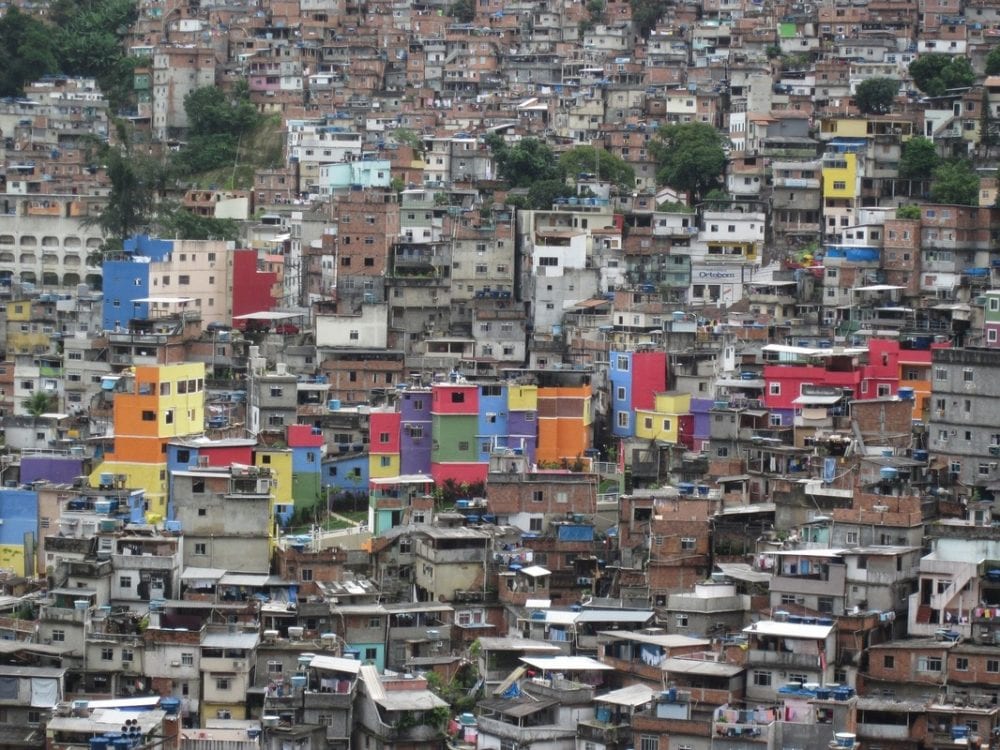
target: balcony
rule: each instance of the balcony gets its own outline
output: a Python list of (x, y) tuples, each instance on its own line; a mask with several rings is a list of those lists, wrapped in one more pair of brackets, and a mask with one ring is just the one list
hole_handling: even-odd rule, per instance
[(765, 665), (801, 669), (814, 672), (820, 671), (818, 654), (800, 654), (785, 652), (780, 652), (752, 649), (748, 652), (747, 663), (754, 665)]
[(632, 735), (631, 725), (627, 724), (607, 724), (594, 720), (582, 720), (577, 725), (577, 739), (606, 745), (629, 742)]
[(862, 722), (857, 725), (857, 732), (859, 737), (863, 739), (894, 740), (907, 740), (910, 736), (910, 728), (907, 724), (900, 725), (886, 724), (866, 723)]

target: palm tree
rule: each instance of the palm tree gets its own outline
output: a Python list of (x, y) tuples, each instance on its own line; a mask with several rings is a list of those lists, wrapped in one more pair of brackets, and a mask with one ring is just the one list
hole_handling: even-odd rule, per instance
[(53, 406), (53, 396), (41, 390), (38, 390), (23, 401), (23, 406), (30, 416), (37, 418), (51, 410)]

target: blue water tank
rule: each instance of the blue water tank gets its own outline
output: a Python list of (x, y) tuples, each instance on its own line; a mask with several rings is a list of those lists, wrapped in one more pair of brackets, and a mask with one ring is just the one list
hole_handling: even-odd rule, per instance
[(880, 479), (884, 481), (890, 481), (895, 480), (898, 476), (898, 470), (893, 467), (882, 467), (880, 470)]
[[(166, 697), (161, 699), (160, 706), (168, 716), (175, 716), (179, 714), (181, 703), (180, 699), (172, 697)], [(93, 746), (90, 750), (94, 750)]]
[(919, 450), (913, 450), (912, 454), (912, 458), (916, 461), (925, 462), (929, 460), (929, 454), (927, 450), (917, 449)]
[(910, 401), (914, 400), (914, 389), (910, 387), (899, 387), (897, 394), (900, 400)]
[(92, 737), (90, 740), (90, 750), (107, 750), (108, 746), (108, 742), (107, 738), (98, 736), (100, 737)]

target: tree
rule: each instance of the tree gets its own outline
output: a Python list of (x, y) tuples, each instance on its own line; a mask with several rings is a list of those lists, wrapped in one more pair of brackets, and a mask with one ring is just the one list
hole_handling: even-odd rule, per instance
[(163, 185), (165, 174), (160, 164), (134, 149), (131, 133), (124, 122), (116, 120), (117, 140), (116, 144), (103, 144), (99, 155), (103, 163), (110, 186), (107, 202), (98, 216), (85, 222), (98, 227), (104, 236), (106, 250), (111, 251), (120, 249), (124, 240), (138, 233), (148, 225), (153, 215), (157, 196)]
[(904, 179), (919, 180), (929, 179), (940, 162), (934, 143), (929, 138), (917, 137), (911, 139), (904, 144), (899, 164), (899, 176)]
[(933, 172), (933, 180), (931, 188), (931, 198), (936, 203), (970, 205), (977, 205), (979, 190), (979, 178), (969, 162), (964, 160), (956, 160), (939, 165)]
[(725, 166), (726, 160), (722, 136), (714, 127), (705, 123), (694, 122), (664, 126), (659, 129), (654, 139), (650, 141), (650, 150), (657, 164), (657, 182), (689, 193), (689, 200), (694, 200), (719, 184), (719, 177)]
[(25, 83), (36, 80), (44, 75), (58, 71), (59, 67), (54, 36), (46, 25), (12, 6), (0, 19), (0, 96), (13, 96), (21, 94)]
[(581, 174), (594, 174), (602, 180), (606, 180), (624, 189), (632, 189), (635, 184), (635, 175), (634, 168), (622, 159), (603, 149), (588, 145), (575, 147), (563, 153), (559, 159), (559, 167), (568, 177), (573, 178)]
[(487, 137), (486, 142), (493, 155), (498, 177), (513, 187), (529, 187), (537, 181), (561, 179), (562, 175), (554, 151), (547, 145), (536, 138), (524, 138), (511, 147), (498, 135), (494, 133)]
[(921, 210), (919, 206), (914, 204), (907, 204), (897, 208), (895, 215), (897, 219), (918, 220), (921, 218)]
[(551, 209), (556, 200), (560, 198), (567, 198), (575, 194), (572, 188), (568, 186), (564, 180), (558, 179), (535, 181), (528, 189), (526, 208), (545, 210)]
[(241, 238), (239, 224), (234, 220), (202, 216), (182, 207), (172, 206), (161, 209), (157, 216), (158, 231), (162, 236), (176, 239), (191, 240), (216, 240), (237, 241)]
[(908, 70), (915, 83), (920, 90), (929, 96), (942, 96), (948, 89), (970, 87), (975, 79), (975, 74), (967, 58), (936, 53), (922, 55), (910, 63)]
[(646, 37), (656, 25), (667, 5), (657, 0), (630, 0), (632, 21), (641, 37)]
[(50, 412), (53, 407), (53, 395), (41, 390), (34, 392), (22, 402), (23, 406), (30, 416), (36, 419), (46, 413)]
[(1000, 74), (1000, 44), (992, 48), (987, 56), (985, 66), (985, 71), (986, 75), (991, 76)]
[(251, 130), (259, 124), (259, 116), (255, 107), (249, 99), (249, 90), (246, 80), (241, 80), (234, 85), (230, 94), (215, 86), (208, 86), (197, 89), (188, 94), (183, 101), (188, 120), (189, 132), (192, 136), (207, 136), (221, 134), (238, 136)]
[(900, 86), (900, 81), (892, 78), (871, 78), (863, 81), (857, 86), (854, 99), (856, 104), (862, 113), (869, 114), (883, 114), (889, 112)]
[(476, 11), (473, 0), (456, 0), (448, 6), (447, 14), (455, 18), (459, 23), (468, 24), (474, 22)]

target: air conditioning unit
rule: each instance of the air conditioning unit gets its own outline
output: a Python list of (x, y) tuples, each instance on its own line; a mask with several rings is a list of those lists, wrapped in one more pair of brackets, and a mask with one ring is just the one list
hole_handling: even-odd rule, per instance
[(240, 671), (245, 668), (245, 662), (240, 660), (234, 660), (232, 664), (234, 669)]
[(175, 660), (170, 662), (170, 666), (175, 668), (181, 666), (181, 662), (177, 660)]

